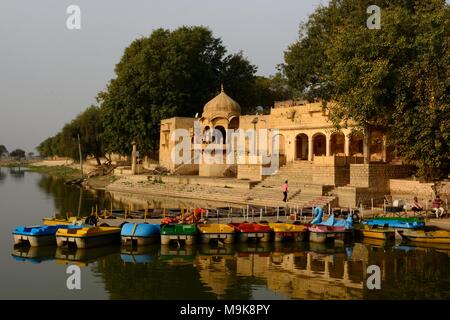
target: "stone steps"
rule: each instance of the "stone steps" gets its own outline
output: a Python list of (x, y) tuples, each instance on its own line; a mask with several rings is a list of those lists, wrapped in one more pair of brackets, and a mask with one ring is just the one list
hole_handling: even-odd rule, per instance
[[(272, 189), (267, 190), (261, 189), (256, 192), (241, 189), (223, 188), (192, 185), (149, 183), (114, 183), (106, 188), (111, 191), (137, 193), (167, 197), (168, 196), (182, 198), (190, 198), (230, 203), (241, 205), (249, 205), (273, 207), (284, 207), (287, 205), (282, 200), (282, 194), (280, 190)], [(288, 200), (288, 206), (293, 207), (309, 207), (315, 203), (319, 204), (326, 203), (326, 200), (320, 200), (324, 197), (318, 197), (300, 193), (300, 196)]]

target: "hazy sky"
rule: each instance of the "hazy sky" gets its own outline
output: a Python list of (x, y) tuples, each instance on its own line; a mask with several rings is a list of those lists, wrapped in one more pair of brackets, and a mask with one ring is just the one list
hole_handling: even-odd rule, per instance
[[(143, 35), (148, 35), (155, 29), (160, 27), (172, 29), (182, 25), (204, 25), (209, 27), (216, 37), (220, 37), (230, 53), (242, 50), (252, 63), (258, 66), (260, 75), (274, 74), (276, 65), (283, 61), (283, 52), (297, 37), (299, 23), (307, 18), (319, 4), (327, 4), (327, 0), (142, 0), (127, 1), (109, 0), (41, 0), (35, 1), (1, 0), (0, 5), (0, 144), (5, 144), (9, 151), (19, 147), (31, 152), (45, 138), (58, 132), (62, 126), (95, 101), (96, 94), (103, 89), (114, 75), (113, 71), (125, 48), (135, 39)], [(67, 7), (76, 3), (81, 9), (81, 30), (70, 30), (66, 29)]]

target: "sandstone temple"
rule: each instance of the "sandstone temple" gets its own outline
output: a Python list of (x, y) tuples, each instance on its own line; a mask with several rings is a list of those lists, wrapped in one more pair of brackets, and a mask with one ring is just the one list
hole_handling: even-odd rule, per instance
[[(204, 106), (202, 116), (195, 118), (175, 117), (161, 121), (159, 163), (171, 171), (173, 175), (195, 177), (233, 178), (237, 181), (252, 181), (256, 190), (266, 190), (277, 187), (285, 180), (289, 180), (291, 200), (295, 200), (296, 194), (329, 195), (335, 197), (340, 206), (357, 206), (359, 202), (375, 201), (379, 203), (389, 191), (389, 180), (407, 177), (412, 173), (412, 167), (402, 164), (395, 149), (387, 145), (388, 137), (378, 130), (371, 130), (369, 135), (365, 136), (357, 130), (356, 123), (347, 123), (345, 128), (337, 131), (330, 120), (330, 107), (325, 109), (321, 102), (309, 103), (298, 101), (290, 101), (275, 102), (269, 114), (243, 115), (239, 104), (226, 94), (222, 86), (221, 92)], [(173, 161), (172, 153), (178, 142), (172, 135), (176, 129), (185, 129), (189, 134), (192, 141), (190, 158), (194, 159), (196, 154), (202, 154), (210, 145), (221, 144), (224, 158), (228, 147), (226, 131), (264, 129), (268, 132), (276, 131), (278, 146), (279, 168), (270, 175), (265, 175), (263, 169), (266, 165), (257, 159), (252, 161), (249, 156), (251, 143), (245, 145), (244, 160), (233, 163), (188, 163), (178, 164)], [(196, 121), (201, 131), (201, 139), (196, 141), (194, 136)], [(217, 142), (211, 134), (215, 129), (224, 137)], [(267, 149), (270, 154), (271, 144), (275, 137), (268, 135)]]

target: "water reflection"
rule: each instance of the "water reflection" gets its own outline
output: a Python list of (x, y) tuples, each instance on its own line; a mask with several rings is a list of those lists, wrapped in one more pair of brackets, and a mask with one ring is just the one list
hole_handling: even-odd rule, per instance
[[(73, 186), (67, 186), (60, 180), (32, 173), (25, 173), (25, 179), (21, 180), (6, 178), (0, 193), (0, 207), (3, 203), (4, 246), (3, 253), (12, 254), (2, 266), (8, 272), (2, 280), (14, 279), (14, 284), (21, 280), (27, 285), (37, 277), (27, 278), (31, 267), (42, 279), (57, 280), (56, 270), (65, 276), (65, 264), (76, 264), (85, 266), (82, 273), (94, 276), (96, 284), (113, 299), (242, 299), (282, 297), (288, 299), (450, 299), (450, 246), (429, 246), (425, 247), (371, 240), (349, 244), (281, 243), (251, 243), (219, 246), (199, 245), (181, 247), (156, 245), (134, 249), (119, 246), (72, 250), (53, 247), (32, 248), (28, 247), (11, 247), (12, 241), (10, 231), (16, 225), (42, 218), (36, 215), (36, 208), (45, 215), (54, 207), (55, 211), (87, 214), (96, 203), (101, 208), (109, 207), (111, 199), (106, 193), (92, 193)], [(367, 277), (366, 270), (369, 265), (378, 265), (382, 273), (381, 290), (368, 290), (365, 285)], [(11, 195), (21, 195), (32, 201), (10, 201)], [(45, 269), (32, 264), (45, 261)], [(99, 297), (87, 291), (86, 298)], [(41, 203), (42, 194), (48, 195), (46, 201)], [(10, 170), (0, 170), (8, 176)]]
[(102, 247), (80, 249), (82, 248), (76, 248), (58, 247), (55, 253), (55, 259), (57, 263), (62, 264), (76, 264), (80, 266), (87, 266), (90, 264), (98, 261), (105, 258), (110, 255), (120, 253), (120, 247), (116, 246), (104, 246)]
[(66, 215), (73, 216), (77, 215), (80, 216), (86, 216), (97, 206), (100, 210), (103, 208), (109, 208), (111, 204), (111, 198), (102, 191), (90, 190), (88, 191), (76, 186), (71, 186), (65, 185), (62, 179), (49, 176), (41, 176), (37, 183), (38, 187), (53, 199), (54, 205), (58, 214), (56, 215), (65, 217)]
[(9, 174), (12, 178), (17, 179), (23, 179), (25, 175), (25, 169), (20, 167), (10, 167), (9, 170)]
[(52, 246), (40, 247), (33, 247), (20, 245), (18, 246), (14, 246), (13, 253), (12, 251), (12, 256), (15, 260), (25, 262), (37, 263), (41, 263), (42, 261), (51, 260), (55, 258), (56, 247)]
[[(179, 247), (164, 245), (155, 245), (137, 248), (121, 248), (117, 246), (73, 250), (52, 247), (34, 248), (19, 247), (14, 249), (12, 255), (16, 260), (36, 263), (46, 260), (53, 259), (60, 264), (92, 265), (91, 270), (104, 280), (105, 288), (113, 299), (132, 298), (159, 299), (251, 299), (257, 288), (264, 287), (277, 294), (293, 299), (421, 299), (425, 298), (446, 299), (450, 298), (449, 285), (450, 273), (446, 266), (449, 262), (449, 250), (413, 247), (402, 244), (391, 246), (376, 244), (355, 243), (349, 246), (334, 246), (330, 244), (303, 244), (298, 247), (294, 244), (284, 244), (263, 243), (259, 244), (243, 244), (219, 246), (205, 245)], [(382, 290), (368, 290), (365, 285), (367, 267), (373, 264), (380, 266), (382, 273)], [(352, 254), (348, 254), (349, 247)]]
[(133, 247), (122, 247), (120, 256), (122, 261), (125, 263), (139, 264), (146, 263), (150, 263), (156, 260), (158, 256), (158, 248), (157, 244), (152, 246), (142, 246), (137, 248)]
[(4, 168), (0, 167), (0, 184), (3, 183), (6, 178), (7, 177), (5, 173), (3, 172)]

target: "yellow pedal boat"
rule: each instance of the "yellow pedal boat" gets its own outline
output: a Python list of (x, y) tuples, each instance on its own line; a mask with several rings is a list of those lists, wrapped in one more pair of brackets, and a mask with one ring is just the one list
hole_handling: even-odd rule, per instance
[(57, 225), (71, 225), (78, 222), (83, 222), (80, 220), (76, 217), (70, 217), (69, 219), (55, 218), (47, 218), (49, 217), (41, 219), (43, 220), (43, 224), (48, 226)]
[(235, 229), (231, 226), (227, 224), (213, 223), (211, 224), (198, 224), (197, 227), (200, 234), (201, 239), (202, 243), (206, 244), (213, 240), (217, 240), (222, 241), (225, 243), (233, 243), (235, 234)]
[(425, 243), (436, 244), (436, 243), (443, 244), (450, 244), (450, 231), (446, 230), (434, 230), (430, 231), (424, 230), (404, 230), (401, 234), (402, 238), (408, 241), (421, 243)]
[(372, 226), (361, 224), (359, 224), (354, 226), (355, 234), (360, 237), (377, 239), (384, 240), (395, 240), (395, 229), (379, 227)]
[(56, 233), (56, 241), (58, 247), (64, 246), (68, 246), (72, 244), (75, 244), (77, 248), (87, 248), (101, 246), (120, 242), (120, 233), (121, 229), (117, 227), (86, 227), (78, 229), (59, 229)]
[(269, 226), (273, 231), (275, 235), (275, 241), (278, 242), (284, 239), (292, 239), (295, 241), (302, 241), (306, 239), (307, 227), (303, 225), (297, 225), (286, 223), (268, 223)]

